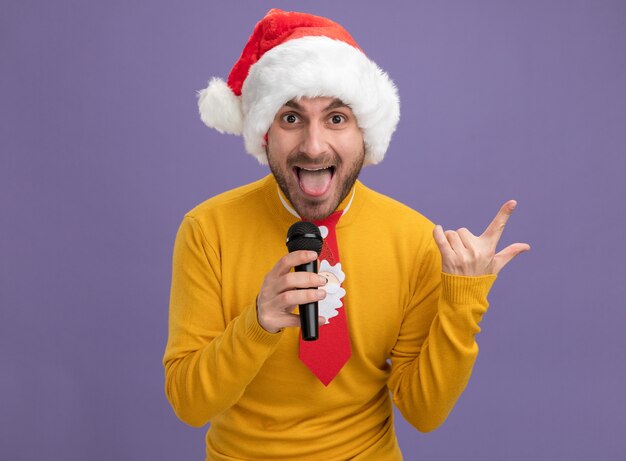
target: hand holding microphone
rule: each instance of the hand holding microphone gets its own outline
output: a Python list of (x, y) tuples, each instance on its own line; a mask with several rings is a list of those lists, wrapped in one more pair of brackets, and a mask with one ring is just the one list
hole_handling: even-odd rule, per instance
[[(281, 258), (266, 276), (257, 297), (257, 317), (260, 325), (268, 332), (275, 333), (286, 327), (302, 326), (300, 316), (293, 313), (294, 307), (298, 305), (303, 306), (315, 304), (326, 297), (326, 291), (317, 289), (325, 285), (327, 280), (313, 272), (298, 271), (298, 267), (317, 265), (318, 252), (315, 248), (311, 249), (307, 246), (301, 247), (293, 247), (288, 254)], [(310, 237), (309, 232), (304, 232), (301, 238), (318, 240), (321, 250), (321, 237)], [(313, 329), (316, 330), (317, 316), (314, 316)], [(314, 226), (319, 236), (319, 229), (311, 223), (304, 223)], [(295, 272), (290, 271), (295, 267)]]
[[(292, 225), (288, 231), (286, 244), (290, 253), (295, 251), (302, 250), (314, 251), (319, 255), (322, 249), (323, 241), (320, 230), (315, 224), (308, 222), (301, 221)], [(306, 341), (316, 340), (318, 337), (318, 301), (304, 303), (299, 305), (302, 338)], [(307, 263), (295, 266), (295, 272), (305, 272), (317, 274), (318, 270), (316, 259)]]

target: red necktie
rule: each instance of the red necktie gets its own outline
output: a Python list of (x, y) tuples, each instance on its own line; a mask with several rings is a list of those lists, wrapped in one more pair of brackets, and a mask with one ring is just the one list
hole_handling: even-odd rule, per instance
[[(351, 356), (351, 349), (346, 314), (345, 295), (342, 299), (343, 306), (337, 309), (338, 314), (330, 319), (328, 323), (320, 326), (318, 339), (314, 341), (305, 341), (300, 338), (300, 348), (299, 357), (321, 381), (326, 386), (330, 383)], [(336, 236), (335, 227), (344, 211), (337, 211), (321, 221), (314, 222), (320, 229), (324, 225), (328, 230), (328, 235), (324, 237), (323, 247), (319, 258), (321, 262), (325, 260), (333, 267), (340, 262)]]

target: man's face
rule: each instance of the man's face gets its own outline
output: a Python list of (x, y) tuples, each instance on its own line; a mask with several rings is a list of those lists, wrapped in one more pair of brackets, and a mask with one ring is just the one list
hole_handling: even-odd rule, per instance
[(282, 191), (302, 218), (313, 220), (323, 219), (333, 212), (350, 191), (360, 172), (364, 159), (364, 146), (363, 137), (352, 110), (339, 100), (327, 97), (303, 98), (298, 101), (289, 101), (278, 111), (268, 132), (267, 155), (270, 168)]

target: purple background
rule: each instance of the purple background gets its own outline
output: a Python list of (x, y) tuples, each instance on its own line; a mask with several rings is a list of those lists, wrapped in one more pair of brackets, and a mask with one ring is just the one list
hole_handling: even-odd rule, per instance
[(406, 460), (556, 460), (619, 459), (626, 450), (626, 374), (624, 363), (626, 312), (624, 146), (626, 142), (626, 1), (403, 1), (386, 10), (379, 1), (258, 2), (70, 1), (3, 0), (0, 17), (0, 351), (0, 458), (4, 460), (204, 460), (204, 429), (192, 429), (177, 420), (165, 399), (161, 359), (165, 344), (172, 244), (178, 224), (186, 210), (214, 194), (265, 175), (267, 170), (243, 152), (243, 140), (206, 129), (198, 118), (194, 93), (213, 75), (226, 77), (254, 24), (272, 6), (326, 15), (345, 25), (365, 51), (397, 82), (402, 100), (402, 120), (383, 164), (363, 170), (364, 183), (404, 202), (450, 229), (465, 226), (480, 233), (504, 201), (514, 197), (520, 202), (501, 242), (529, 241), (534, 249), (505, 268), (490, 295), (491, 306), (478, 339), (481, 350), (471, 381), (446, 423), (433, 433), (420, 434), (397, 416), (398, 435)]

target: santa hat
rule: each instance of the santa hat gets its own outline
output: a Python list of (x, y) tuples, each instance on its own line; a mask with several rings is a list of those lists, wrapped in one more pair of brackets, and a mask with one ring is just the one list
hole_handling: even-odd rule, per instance
[(329, 19), (308, 14), (272, 9), (256, 26), (238, 61), (234, 65), (226, 82), (218, 78), (211, 79), (207, 88), (199, 92), (199, 110), (202, 120), (206, 125), (219, 131), (237, 135), (243, 134), (246, 150), (263, 164), (267, 164), (265, 136), (277, 112), (287, 101), (304, 97), (318, 97), (322, 96), (338, 98), (352, 109), (364, 137), (366, 165), (382, 161), (399, 119), (399, 100), (396, 88), (390, 78), (372, 61), (368, 59), (345, 29)]

